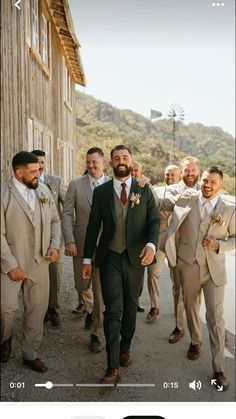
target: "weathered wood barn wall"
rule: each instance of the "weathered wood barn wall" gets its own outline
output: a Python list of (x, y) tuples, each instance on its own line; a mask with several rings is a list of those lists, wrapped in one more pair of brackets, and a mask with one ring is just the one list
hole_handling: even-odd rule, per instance
[(85, 79), (79, 53), (79, 44), (74, 32), (72, 21), (67, 0), (25, 0), (20, 3), (20, 11), (15, 5), (16, 0), (3, 0), (1, 4), (1, 58), (2, 64), (1, 81), (1, 168), (3, 181), (7, 180), (11, 174), (11, 160), (13, 155), (21, 150), (43, 149), (47, 155), (47, 171), (61, 175), (66, 183), (73, 177), (74, 170), (75, 108), (75, 83), (85, 86)]

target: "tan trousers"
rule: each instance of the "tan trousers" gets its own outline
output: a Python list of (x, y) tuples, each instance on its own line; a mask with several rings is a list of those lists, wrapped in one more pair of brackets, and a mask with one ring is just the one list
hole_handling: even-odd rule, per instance
[(185, 316), (184, 304), (182, 291), (181, 284), (181, 280), (179, 272), (179, 268), (177, 264), (175, 267), (173, 267), (169, 265), (170, 270), (170, 274), (172, 282), (172, 290), (174, 302), (174, 309), (176, 325), (181, 332), (184, 328), (184, 324)]
[(19, 294), (22, 288), (23, 293), (24, 315), (24, 321), (22, 345), (22, 350), (24, 359), (33, 360), (38, 357), (38, 351), (40, 347), (43, 336), (43, 327), (44, 317), (48, 307), (49, 289), (49, 285), (48, 262), (44, 261), (40, 264), (35, 263), (30, 278), (28, 278), (23, 281), (12, 281), (7, 274), (1, 274), (1, 343), (2, 343), (12, 336), (14, 321), (18, 305)]
[(147, 282), (148, 290), (150, 298), (151, 308), (159, 308), (160, 288), (160, 275), (161, 271), (165, 258), (165, 253), (164, 253), (159, 249), (158, 249), (155, 256), (157, 261), (156, 263), (152, 265), (147, 268)]
[(188, 327), (191, 338), (191, 342), (194, 344), (201, 344), (201, 338), (200, 319), (199, 315), (201, 296), (201, 289), (203, 291), (206, 309), (206, 321), (209, 333), (210, 343), (212, 355), (212, 364), (214, 372), (224, 372), (225, 368), (224, 362), (225, 330), (223, 315), (223, 309), (225, 285), (217, 286), (210, 277), (204, 282), (200, 280), (200, 270), (197, 261), (190, 265), (179, 259), (178, 262), (178, 269), (181, 280), (181, 283)]
[(60, 308), (59, 301), (59, 293), (62, 276), (63, 272), (64, 254), (64, 246), (60, 248), (58, 261), (49, 264), (49, 278), (50, 282), (49, 295), (49, 308)]
[(89, 313), (92, 313), (93, 323), (91, 330), (91, 334), (98, 335), (98, 329), (102, 328), (103, 324), (103, 314), (105, 309), (104, 306), (101, 288), (99, 273), (99, 269), (93, 267), (91, 279), (89, 280), (84, 280), (81, 274), (82, 270), (83, 258), (78, 256), (72, 258), (73, 259), (74, 273), (75, 287), (78, 293), (79, 303), (84, 302)]

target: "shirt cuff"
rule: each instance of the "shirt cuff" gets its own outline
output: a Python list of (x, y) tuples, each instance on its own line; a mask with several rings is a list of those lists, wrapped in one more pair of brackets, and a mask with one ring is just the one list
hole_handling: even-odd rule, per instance
[(92, 262), (93, 261), (89, 258), (83, 258), (83, 264), (91, 264)]
[(156, 251), (156, 246), (152, 243), (148, 243), (145, 245), (153, 249), (155, 255)]

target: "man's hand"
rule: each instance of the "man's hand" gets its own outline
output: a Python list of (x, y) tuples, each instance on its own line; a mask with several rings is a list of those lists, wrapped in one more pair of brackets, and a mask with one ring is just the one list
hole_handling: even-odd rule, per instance
[(154, 251), (151, 247), (147, 246), (145, 246), (141, 252), (142, 253), (138, 256), (141, 258), (141, 264), (145, 266), (150, 264), (153, 261), (154, 257)]
[(68, 256), (77, 256), (77, 248), (75, 243), (69, 243), (65, 245), (65, 255)]
[(22, 269), (18, 266), (19, 267), (13, 268), (10, 272), (9, 270), (8, 275), (12, 281), (20, 281), (26, 279), (26, 275)]
[(150, 183), (150, 179), (143, 175), (142, 175), (138, 181), (138, 185), (143, 188), (145, 185), (148, 185), (149, 187)]
[(82, 267), (82, 277), (84, 280), (89, 279), (91, 278), (92, 270), (92, 264), (83, 264)]
[(205, 249), (207, 249), (217, 251), (219, 250), (219, 244), (217, 240), (213, 238), (211, 238), (208, 236), (206, 236), (203, 241), (202, 244)]
[(58, 259), (59, 253), (58, 249), (53, 248), (49, 248), (47, 254), (45, 258), (51, 263), (56, 261)]

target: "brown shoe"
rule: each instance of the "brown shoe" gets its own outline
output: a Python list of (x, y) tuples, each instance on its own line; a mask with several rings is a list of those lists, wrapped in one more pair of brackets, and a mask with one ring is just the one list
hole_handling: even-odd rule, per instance
[(200, 344), (197, 344), (195, 345), (191, 343), (189, 347), (189, 349), (187, 353), (187, 358), (190, 360), (195, 360), (199, 358), (200, 354)]
[(100, 383), (103, 384), (116, 384), (119, 380), (121, 375), (120, 372), (119, 368), (110, 368), (112, 369), (108, 369), (104, 376), (100, 379)]
[(93, 323), (92, 314), (93, 313), (87, 313), (85, 320), (85, 324), (84, 327), (86, 330), (90, 330)]
[(2, 363), (6, 363), (9, 360), (12, 348), (11, 345), (12, 337), (11, 337), (8, 339), (0, 345), (0, 359)]
[(169, 337), (169, 338), (168, 342), (171, 343), (176, 343), (183, 337), (185, 332), (183, 331), (185, 330), (179, 330), (179, 329), (177, 326), (172, 333)]
[(212, 382), (214, 384), (218, 391), (224, 391), (228, 390), (229, 386), (229, 383), (227, 381), (225, 376), (223, 372), (215, 372), (214, 375)]
[(50, 321), (53, 326), (58, 327), (60, 326), (60, 317), (58, 313), (55, 308), (49, 308), (48, 312), (49, 314)]
[(34, 359), (36, 360), (29, 360), (23, 359), (23, 364), (27, 366), (33, 370), (39, 372), (44, 373), (48, 371), (48, 369), (44, 364), (39, 358)]
[(90, 350), (93, 352), (97, 353), (102, 351), (102, 348), (101, 341), (98, 336), (91, 334), (90, 346)]
[(72, 313), (77, 315), (81, 315), (81, 316), (86, 314), (87, 312), (87, 311), (86, 307), (84, 303), (80, 303), (76, 308), (72, 310)]
[(155, 307), (152, 307), (149, 312), (147, 316), (147, 321), (151, 322), (155, 321), (157, 317), (159, 314), (159, 309)]
[(122, 351), (120, 352), (119, 361), (120, 366), (124, 367), (128, 367), (131, 364), (132, 360), (130, 351), (129, 350), (127, 351)]

